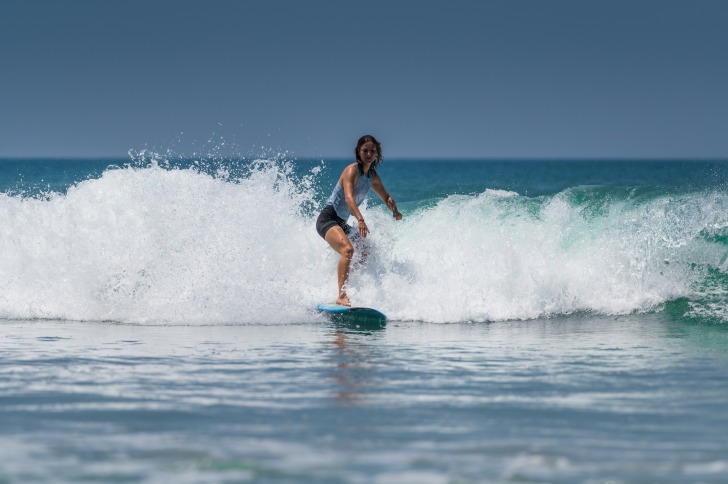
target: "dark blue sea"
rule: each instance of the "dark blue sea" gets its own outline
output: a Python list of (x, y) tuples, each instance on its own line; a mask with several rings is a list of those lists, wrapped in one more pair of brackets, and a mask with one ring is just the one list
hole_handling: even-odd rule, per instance
[(397, 223), (373, 193), (363, 210), (372, 233), (356, 248), (368, 256), (354, 261), (348, 292), (353, 304), (378, 308), (390, 317), (385, 327), (331, 322), (314, 310), (317, 303), (335, 300), (337, 256), (317, 234), (313, 222), (347, 161), (266, 156), (251, 158), (168, 159), (145, 151), (120, 160), (25, 159), (0, 162), (0, 482), (525, 483), (728, 483), (728, 160), (385, 160), (378, 172), (405, 217)]

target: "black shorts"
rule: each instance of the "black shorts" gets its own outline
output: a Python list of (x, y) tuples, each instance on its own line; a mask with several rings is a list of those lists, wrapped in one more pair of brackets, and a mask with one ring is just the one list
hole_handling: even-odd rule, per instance
[(316, 223), (316, 229), (320, 236), (325, 239), (325, 236), (328, 230), (335, 226), (341, 227), (347, 235), (348, 235), (352, 228), (341, 218), (337, 215), (333, 206), (328, 204), (321, 212), (318, 217)]

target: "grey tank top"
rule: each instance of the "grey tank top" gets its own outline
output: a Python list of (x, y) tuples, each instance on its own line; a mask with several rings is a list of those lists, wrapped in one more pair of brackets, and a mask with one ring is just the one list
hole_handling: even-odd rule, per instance
[[(351, 212), (348, 207), (345, 200), (345, 195), (343, 187), (338, 181), (326, 203), (328, 205), (332, 205), (337, 215), (345, 221), (351, 216)], [(360, 170), (357, 182), (354, 187), (354, 196), (357, 207), (366, 199), (373, 180), (372, 176), (373, 170), (370, 169), (369, 173), (365, 176)]]

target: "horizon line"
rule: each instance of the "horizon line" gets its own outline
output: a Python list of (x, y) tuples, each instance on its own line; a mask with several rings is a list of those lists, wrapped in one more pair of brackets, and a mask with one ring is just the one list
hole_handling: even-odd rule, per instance
[[(383, 162), (390, 161), (402, 162), (435, 161), (571, 161), (728, 161), (728, 155), (721, 156), (672, 156), (668, 157), (660, 156), (549, 156), (540, 157), (524, 156), (437, 156), (418, 157), (414, 156), (392, 157), (384, 158)], [(0, 155), (0, 161), (68, 161), (72, 160), (81, 161), (134, 161), (129, 156), (102, 155), (84, 155), (80, 156), (66, 155), (58, 155), (50, 156), (38, 155), (6, 156)], [(350, 159), (350, 156), (289, 156), (280, 159), (291, 161), (299, 160), (304, 161), (322, 160), (343, 161)], [(238, 156), (224, 156), (213, 158), (223, 160), (249, 160), (262, 159), (262, 157), (236, 155)], [(175, 156), (161, 158), (167, 160), (192, 160), (197, 159), (204, 160), (209, 158), (194, 156)]]

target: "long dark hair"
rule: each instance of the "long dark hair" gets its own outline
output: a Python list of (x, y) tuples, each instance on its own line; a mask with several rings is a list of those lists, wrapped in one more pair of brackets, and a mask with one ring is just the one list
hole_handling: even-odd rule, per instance
[(377, 157), (376, 159), (370, 168), (373, 169), (379, 166), (379, 165), (383, 160), (382, 150), (381, 145), (374, 136), (370, 135), (363, 135), (358, 141), (355, 150), (356, 161), (359, 169), (359, 173), (363, 173), (362, 164), (359, 153), (360, 150), (363, 145), (368, 142), (372, 142), (375, 144), (377, 151)]

